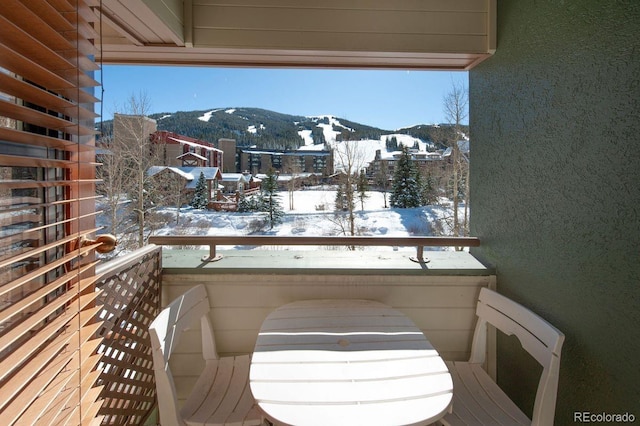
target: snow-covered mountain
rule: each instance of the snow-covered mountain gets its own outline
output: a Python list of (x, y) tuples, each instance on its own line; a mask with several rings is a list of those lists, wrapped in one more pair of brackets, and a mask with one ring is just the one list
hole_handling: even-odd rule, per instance
[[(450, 126), (442, 125), (421, 125), (395, 130), (386, 130), (340, 118), (334, 115), (304, 116), (285, 114), (258, 108), (228, 107), (197, 111), (164, 112), (149, 115), (157, 121), (158, 129), (171, 131), (216, 143), (219, 138), (234, 138), (240, 146), (254, 146), (267, 149), (318, 149), (326, 143), (333, 144), (342, 140), (369, 140), (382, 143), (394, 134), (399, 142), (412, 146), (416, 141), (420, 144), (428, 144), (435, 140), (441, 140), (442, 131), (450, 130)], [(102, 125), (105, 133), (109, 133), (112, 121), (105, 121)]]

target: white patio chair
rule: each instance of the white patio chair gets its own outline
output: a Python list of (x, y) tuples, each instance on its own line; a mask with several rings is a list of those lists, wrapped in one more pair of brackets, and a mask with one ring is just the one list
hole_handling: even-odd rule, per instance
[[(471, 356), (469, 362), (448, 362), (447, 364), (452, 375), (454, 386), (452, 413), (447, 414), (441, 421), (444, 425), (522, 425), (545, 426), (553, 425), (554, 420), (561, 350), (565, 335), (540, 317), (521, 305), (487, 288), (483, 288), (480, 293), (476, 313), (478, 318), (472, 343)], [(482, 367), (485, 360), (487, 340), (487, 324), (491, 324), (507, 335), (515, 335), (524, 349), (532, 355), (543, 368), (537, 391), (531, 420), (528, 418), (488, 375)]]
[[(248, 382), (250, 362), (250, 355), (219, 358), (216, 349), (213, 331), (208, 314), (210, 307), (205, 287), (200, 285), (191, 289), (168, 305), (151, 324), (149, 328), (152, 348), (160, 421), (162, 426), (207, 425), (259, 425), (262, 421), (262, 415), (251, 393)], [(173, 351), (177, 345), (181, 334), (193, 324), (196, 320), (201, 320), (202, 338), (202, 349), (205, 367), (181, 410), (178, 406), (175, 384), (169, 365), (169, 360)]]

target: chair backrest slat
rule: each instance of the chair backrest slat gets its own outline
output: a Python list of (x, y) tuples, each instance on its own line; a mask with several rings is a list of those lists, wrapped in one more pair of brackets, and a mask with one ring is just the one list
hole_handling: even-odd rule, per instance
[(560, 354), (564, 335), (558, 330), (542, 318), (523, 306), (489, 289), (483, 288), (480, 293), (477, 309), (478, 317), (488, 322), (507, 335), (515, 335), (523, 346), (543, 367), (548, 367), (551, 356)]
[(195, 322), (208, 313), (210, 308), (206, 292), (203, 286), (198, 286), (193, 288), (170, 303), (156, 318), (152, 323), (150, 327), (157, 337), (157, 342), (162, 352), (167, 363), (174, 348), (176, 347), (183, 332), (193, 326)]
[(479, 359), (479, 354), (484, 352), (484, 342), (478, 341), (486, 339), (486, 329), (485, 324), (489, 323), (507, 335), (515, 335), (524, 349), (534, 357), (543, 367), (536, 395), (532, 417), (532, 426), (551, 425), (554, 420), (561, 351), (564, 340), (564, 334), (542, 318), (523, 306), (487, 288), (483, 288), (480, 292), (477, 308), (478, 322), (476, 332), (481, 338), (474, 337), (474, 344), (477, 340), (478, 347), (472, 349), (472, 359)]
[[(191, 289), (173, 301), (154, 319), (149, 328), (158, 395), (158, 403), (161, 419), (168, 424), (184, 425), (179, 414), (174, 380), (168, 363), (172, 352), (176, 348), (182, 333), (203, 317), (207, 316), (210, 308), (206, 290), (202, 284)], [(212, 331), (209, 326), (206, 331), (209, 335)], [(207, 339), (213, 341), (213, 335)], [(215, 352), (215, 346), (212, 342), (213, 351)]]

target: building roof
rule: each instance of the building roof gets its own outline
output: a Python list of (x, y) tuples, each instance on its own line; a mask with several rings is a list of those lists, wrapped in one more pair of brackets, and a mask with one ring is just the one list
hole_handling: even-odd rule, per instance
[(165, 170), (168, 170), (177, 174), (187, 180), (192, 180), (195, 178), (191, 174), (182, 170), (183, 169), (178, 167), (162, 166), (151, 166), (147, 171), (148, 176), (153, 176)]
[(273, 155), (280, 156), (327, 156), (331, 155), (331, 151), (323, 150), (314, 151), (294, 150), (289, 151), (285, 150), (274, 150), (255, 148), (244, 148), (239, 151), (245, 154)]
[[(277, 181), (281, 182), (285, 182), (290, 181), (294, 179), (302, 179), (317, 176), (322, 176), (322, 174), (320, 173), (303, 172), (301, 173), (292, 174), (288, 174), (282, 173), (278, 174)], [(254, 178), (255, 181), (261, 181), (267, 178), (267, 174), (263, 173), (257, 174)]]
[(218, 167), (182, 167), (182, 169), (188, 171), (196, 176), (198, 176), (201, 172), (205, 174), (205, 178), (210, 179), (217, 177), (221, 178), (222, 173)]
[(222, 151), (214, 147), (195, 142), (171, 136), (170, 136), (166, 139), (170, 139), (181, 144), (185, 144), (186, 145), (204, 149), (209, 151), (213, 151), (222, 152)]
[(242, 173), (222, 173), (222, 179), (220, 179), (224, 182), (245, 182), (247, 183), (251, 181), (252, 177), (251, 175), (248, 176)]
[(194, 157), (200, 160), (204, 161), (208, 161), (209, 160), (205, 157), (195, 153), (191, 152), (187, 152), (187, 153), (182, 154), (175, 158), (180, 159), (182, 159), (186, 157)]
[[(470, 152), (469, 144), (469, 140), (460, 140), (458, 141), (457, 142), (458, 148), (461, 154), (466, 158), (467, 158)], [(451, 155), (452, 151), (451, 147), (448, 147), (443, 154), (443, 158)]]
[(168, 170), (179, 175), (187, 180), (186, 188), (195, 188), (201, 172), (204, 174), (206, 180), (222, 180), (222, 175), (218, 167), (181, 167), (159, 166), (152, 166), (147, 171), (148, 176), (153, 176), (165, 170)]
[[(410, 153), (412, 160), (441, 160), (444, 154), (440, 150), (439, 152), (419, 151), (412, 151)], [(402, 151), (394, 151), (390, 152), (382, 150), (380, 154), (380, 160), (397, 160), (402, 156)]]

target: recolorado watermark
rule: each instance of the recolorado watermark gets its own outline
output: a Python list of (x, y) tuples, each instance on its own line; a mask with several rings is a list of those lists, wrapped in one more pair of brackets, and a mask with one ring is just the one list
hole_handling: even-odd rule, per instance
[(587, 411), (578, 411), (574, 413), (574, 422), (579, 423), (631, 423), (635, 422), (636, 418), (634, 414), (628, 412), (622, 413), (604, 413), (606, 412), (595, 413)]

